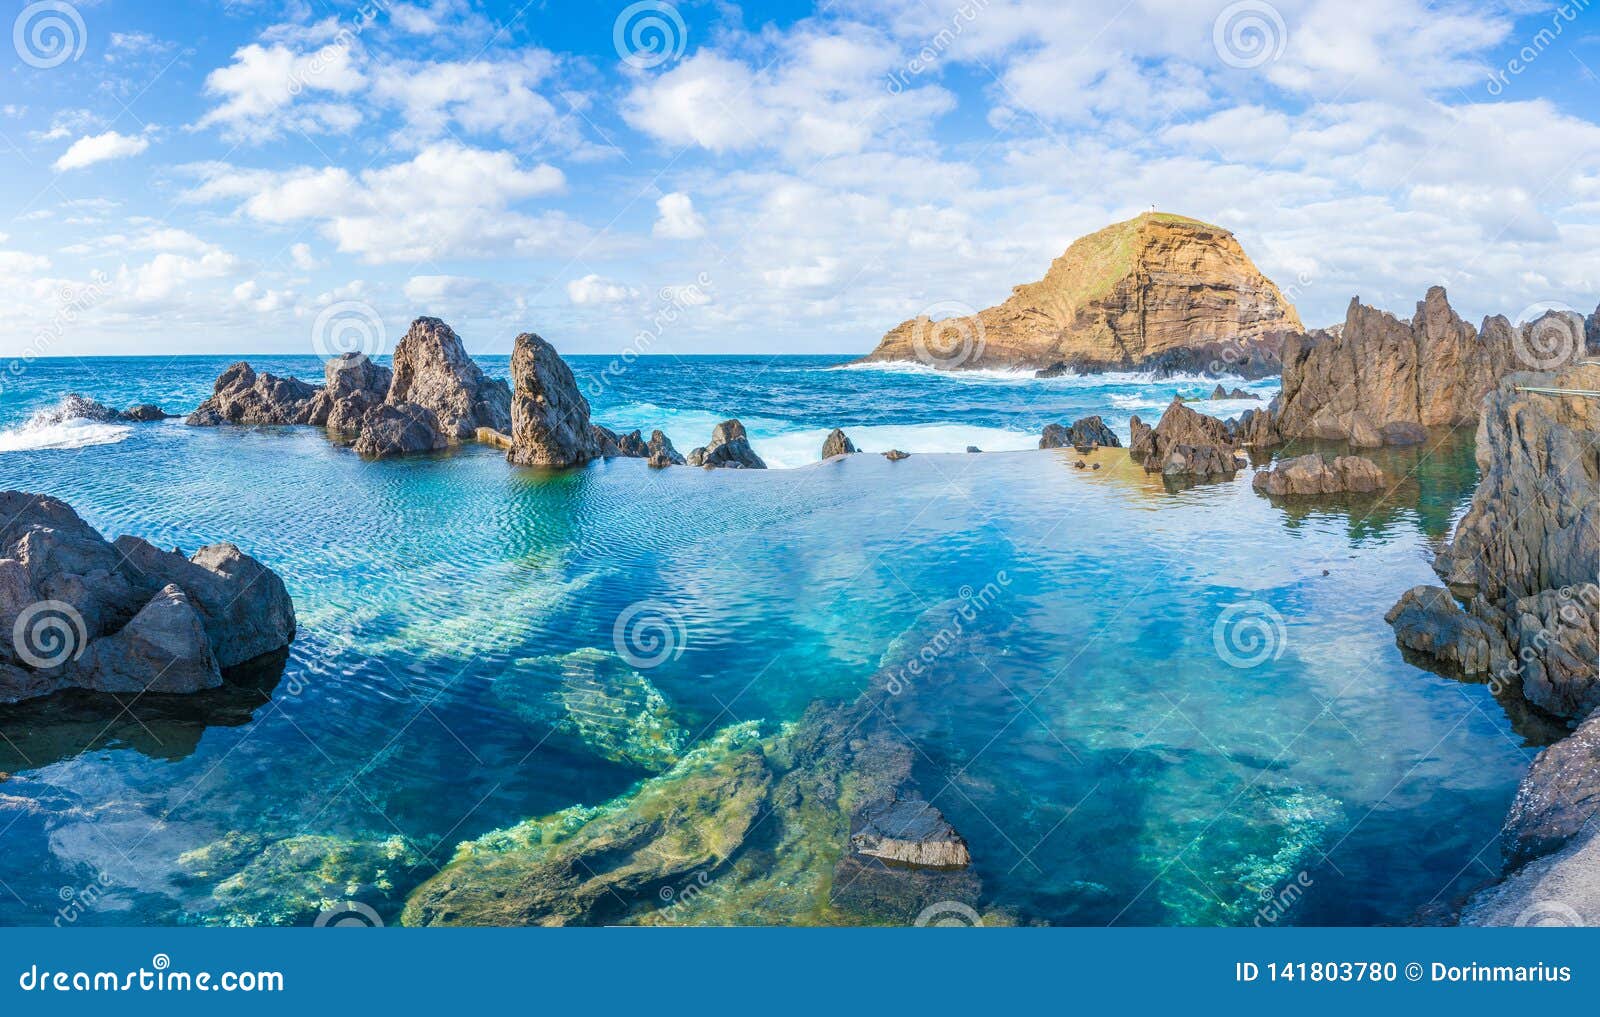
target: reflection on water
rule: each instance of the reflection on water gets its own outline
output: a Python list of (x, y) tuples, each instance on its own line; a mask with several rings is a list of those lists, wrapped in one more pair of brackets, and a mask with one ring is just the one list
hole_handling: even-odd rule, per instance
[[(1277, 504), (1250, 491), (1250, 476), (1173, 492), (1114, 450), (851, 458), (838, 464), (766, 473), (655, 470), (622, 459), (559, 476), (512, 469), (486, 449), (415, 461), (365, 463), (308, 429), (201, 430), (156, 424), (115, 445), (0, 455), (0, 484), (61, 496), (107, 534), (137, 533), (163, 546), (233, 540), (280, 571), (296, 601), (302, 629), (279, 678), (175, 703), (54, 698), (0, 713), (0, 828), (5, 829), (0, 922), (46, 924), (58, 918), (63, 888), (103, 887), (76, 923), (308, 923), (327, 899), (360, 899), (395, 921), (410, 893), (449, 862), (461, 844), (558, 814), (573, 822), (617, 808), (737, 724), (756, 726), (778, 790), (821, 779), (795, 735), (810, 707), (855, 703), (892, 662), (934, 647), (923, 683), (884, 708), (911, 753), (912, 782), (970, 842), (978, 909), (1024, 923), (1251, 923), (1276, 887), (1310, 881), (1287, 923), (1393, 923), (1479, 879), (1464, 860), (1493, 856), (1493, 839), (1530, 750), (1486, 690), (1425, 674), (1403, 660), (1381, 616), (1405, 587), (1431, 580), (1431, 548), (1471, 491), (1471, 442), (1371, 453), (1416, 491), (1378, 506)], [(847, 921), (837, 889), (837, 814), (801, 794), (783, 823), (753, 830), (718, 870), (727, 881), (667, 919), (640, 903), (629, 920)], [(940, 610), (1006, 576), (980, 624), (941, 638)], [(628, 645), (617, 623), (644, 603), (669, 646)]]

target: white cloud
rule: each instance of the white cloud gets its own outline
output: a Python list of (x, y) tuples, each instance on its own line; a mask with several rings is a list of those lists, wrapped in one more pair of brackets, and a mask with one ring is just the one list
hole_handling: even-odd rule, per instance
[[(0, 251), (0, 273), (24, 274), (43, 271), (49, 268), (50, 262), (47, 257), (23, 252), (7, 251)], [(4, 236), (0, 234), (0, 242), (4, 242)]]
[[(344, 133), (354, 128), (361, 120), (358, 109), (349, 103), (332, 101), (327, 97), (346, 97), (366, 86), (366, 79), (357, 66), (358, 60), (353, 46), (332, 43), (310, 52), (301, 52), (279, 43), (267, 47), (254, 42), (235, 51), (232, 64), (212, 71), (205, 79), (205, 93), (222, 101), (197, 122), (196, 128), (219, 127), (229, 138), (261, 142), (292, 129), (309, 133)], [(321, 101), (310, 99), (320, 93)]]
[(690, 195), (682, 192), (674, 192), (662, 196), (657, 202), (659, 216), (652, 229), (652, 236), (665, 239), (691, 239), (703, 237), (706, 231), (704, 219), (695, 211)]
[(378, 103), (398, 108), (408, 123), (402, 138), (413, 143), (429, 141), (453, 130), (464, 134), (545, 143), (556, 141), (576, 142), (578, 135), (553, 102), (538, 89), (548, 83), (558, 61), (548, 51), (532, 49), (506, 60), (477, 59), (459, 62), (390, 61), (375, 68), (371, 95)]
[(237, 170), (230, 166), (209, 165), (196, 168), (204, 180), (190, 195), (200, 201), (243, 196), (245, 215), (263, 223), (315, 222), (340, 252), (359, 255), (370, 263), (413, 262), (450, 256), (480, 257), (546, 251), (575, 235), (575, 226), (559, 214), (529, 216), (511, 208), (525, 199), (557, 193), (566, 185), (563, 173), (546, 163), (524, 168), (510, 152), (469, 148), (451, 141), (425, 147), (412, 160), (353, 173), (341, 167), (305, 168), (280, 172)]
[(96, 163), (135, 156), (147, 150), (150, 144), (148, 137), (123, 135), (115, 131), (110, 131), (97, 135), (83, 137), (74, 142), (52, 165), (59, 172), (86, 167)]
[(298, 269), (304, 271), (311, 271), (323, 267), (323, 263), (316, 258), (309, 244), (302, 242), (291, 245), (290, 252), (291, 263)]
[(637, 291), (619, 283), (605, 279), (597, 274), (591, 274), (569, 282), (566, 288), (569, 299), (573, 304), (583, 305), (590, 304), (612, 304), (624, 302), (637, 296)]

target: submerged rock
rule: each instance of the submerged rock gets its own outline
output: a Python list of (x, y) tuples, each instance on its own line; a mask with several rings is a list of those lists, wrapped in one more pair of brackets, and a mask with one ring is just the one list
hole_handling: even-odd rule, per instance
[(688, 465), (707, 468), (766, 469), (766, 465), (750, 446), (743, 424), (738, 419), (731, 419), (715, 425), (709, 445), (692, 450), (687, 459)]
[(821, 459), (826, 460), (841, 455), (857, 453), (858, 449), (841, 429), (835, 428), (829, 434), (825, 440), (821, 452)]
[(0, 494), (0, 630), (15, 637), (0, 642), (0, 702), (12, 702), (72, 687), (103, 691), (191, 692), (221, 684), (220, 672), (286, 647), (295, 635), (294, 608), (280, 577), (230, 543), (205, 546), (188, 559), (127, 535), (109, 543), (64, 503), (44, 496), (8, 490)]
[(302, 834), (274, 840), (251, 834), (235, 834), (179, 857), (179, 866), (194, 879), (207, 880), (229, 871), (210, 891), (216, 906), (206, 913), (207, 923), (231, 926), (310, 926), (322, 912), (346, 902), (357, 901), (392, 915), (399, 903), (398, 896), (427, 861), (399, 835), (385, 839), (364, 840), (328, 835)]
[(688, 744), (688, 733), (676, 721), (665, 698), (654, 685), (614, 653), (588, 647), (557, 657), (535, 658), (519, 662), (517, 669), (502, 676), (493, 686), (495, 695), (525, 717), (541, 722), (553, 713), (559, 726), (577, 735), (604, 758), (658, 773), (676, 763)]
[(1338, 456), (1331, 460), (1317, 454), (1310, 454), (1287, 460), (1281, 460), (1269, 471), (1257, 471), (1251, 485), (1258, 492), (1278, 497), (1289, 496), (1310, 496), (1355, 493), (1371, 493), (1383, 490), (1386, 481), (1383, 471), (1370, 460), (1355, 456)]
[(590, 425), (590, 408), (571, 372), (555, 349), (535, 333), (523, 333), (515, 339), (511, 365), (513, 384), (510, 429), (512, 445), (507, 458), (513, 465), (563, 468), (582, 465), (602, 455), (602, 449)]
[(437, 418), (439, 431), (450, 441), (472, 440), (479, 426), (503, 432), (511, 429), (511, 391), (504, 381), (488, 378), (467, 354), (461, 340), (447, 324), (436, 318), (418, 317), (393, 350), (393, 376), (386, 401), (395, 406), (414, 404), (430, 410)]
[(1105, 424), (1099, 415), (1078, 419), (1068, 428), (1058, 424), (1050, 424), (1045, 427), (1039, 445), (1041, 449), (1072, 447), (1087, 451), (1095, 447), (1121, 447), (1120, 439)]
[(850, 846), (857, 853), (911, 866), (938, 868), (963, 868), (970, 864), (971, 856), (967, 843), (937, 808), (924, 801), (895, 799), (868, 808), (858, 818), (859, 826), (851, 833)]
[(715, 873), (741, 845), (759, 818), (771, 789), (773, 774), (752, 723), (730, 727), (689, 752), (672, 770), (648, 780), (612, 804), (598, 808), (577, 807), (501, 830), (462, 845), (444, 869), (413, 891), (401, 916), (405, 925), (541, 925), (598, 924), (624, 916), (641, 902), (662, 903), (659, 891), (700, 872)]

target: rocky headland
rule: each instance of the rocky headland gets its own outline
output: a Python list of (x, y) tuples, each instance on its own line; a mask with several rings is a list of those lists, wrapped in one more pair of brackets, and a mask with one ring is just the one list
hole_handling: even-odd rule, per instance
[(1272, 281), (1260, 273), (1229, 230), (1190, 218), (1162, 213), (1147, 213), (1076, 240), (1039, 281), (1017, 286), (1006, 302), (965, 317), (933, 321), (924, 315), (893, 328), (863, 361), (914, 361), (943, 369), (1030, 368), (1045, 375), (1110, 370), (1154, 371), (1159, 374), (1207, 369), (1210, 364), (1227, 363), (1227, 371), (1257, 378), (1279, 373), (1279, 354), (1286, 336), (1304, 331), (1295, 310)]
[(190, 555), (162, 550), (135, 536), (106, 540), (62, 501), (21, 491), (0, 491), (0, 629), (11, 638), (0, 642), (0, 702), (8, 703), (73, 688), (104, 692), (189, 693), (221, 686), (224, 673), (285, 648), (295, 638), (295, 609), (279, 576), (229, 542), (209, 545)]

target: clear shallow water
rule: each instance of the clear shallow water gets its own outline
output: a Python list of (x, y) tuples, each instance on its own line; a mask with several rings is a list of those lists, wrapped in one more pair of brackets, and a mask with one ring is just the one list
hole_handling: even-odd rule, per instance
[[(1396, 504), (1288, 508), (1252, 494), (1248, 477), (1173, 492), (1108, 451), (1101, 471), (1073, 470), (1071, 452), (856, 457), (827, 467), (761, 472), (652, 471), (623, 459), (556, 476), (512, 469), (490, 450), (367, 464), (310, 429), (191, 429), (174, 422), (132, 428), (110, 443), (0, 453), (0, 484), (58, 495), (108, 535), (135, 533), (167, 546), (233, 540), (282, 573), (296, 601), (301, 629), (284, 670), (193, 700), (59, 698), (0, 711), (0, 923), (51, 923), (68, 900), (92, 900), (78, 924), (299, 920), (353, 853), (390, 851), (378, 888), (351, 887), (392, 921), (405, 894), (469, 838), (574, 805), (603, 805), (652, 772), (642, 758), (587, 735), (549, 705), (563, 688), (561, 654), (612, 647), (617, 618), (644, 600), (671, 618), (676, 654), (641, 672), (687, 743), (748, 720), (776, 728), (819, 699), (851, 700), (867, 686), (888, 648), (962, 594), (1006, 578), (983, 623), (941, 651), (938, 693), (907, 700), (895, 719), (917, 748), (917, 781), (970, 842), (986, 905), (1030, 923), (1251, 923), (1264, 899), (1295, 880), (1302, 893), (1284, 923), (1395, 923), (1486, 878), (1499, 860), (1494, 836), (1531, 751), (1485, 688), (1434, 678), (1403, 661), (1381, 616), (1403, 589), (1432, 578), (1427, 557), (1471, 492), (1471, 440), (1458, 435), (1419, 464), (1416, 450), (1384, 452), (1385, 466), (1414, 476)], [(596, 418), (612, 427), (665, 426), (681, 449), (703, 442), (715, 418), (740, 416), (772, 459), (837, 425), (926, 453), (977, 428), (1032, 446), (1043, 423), (1101, 411), (1124, 433), (1127, 412), (1157, 412), (1174, 391), (1208, 391), (1213, 383), (934, 377), (920, 372), (836, 370), (825, 359), (645, 361), (595, 395)], [(187, 411), (231, 358), (35, 363), (0, 400), (0, 426), (11, 430), (70, 390), (119, 406), (144, 400)], [(1270, 620), (1272, 651), (1256, 664), (1248, 632), (1217, 625), (1227, 613)], [(257, 366), (313, 378), (315, 359), (259, 358)], [(606, 362), (574, 357), (580, 379), (596, 378)]]

